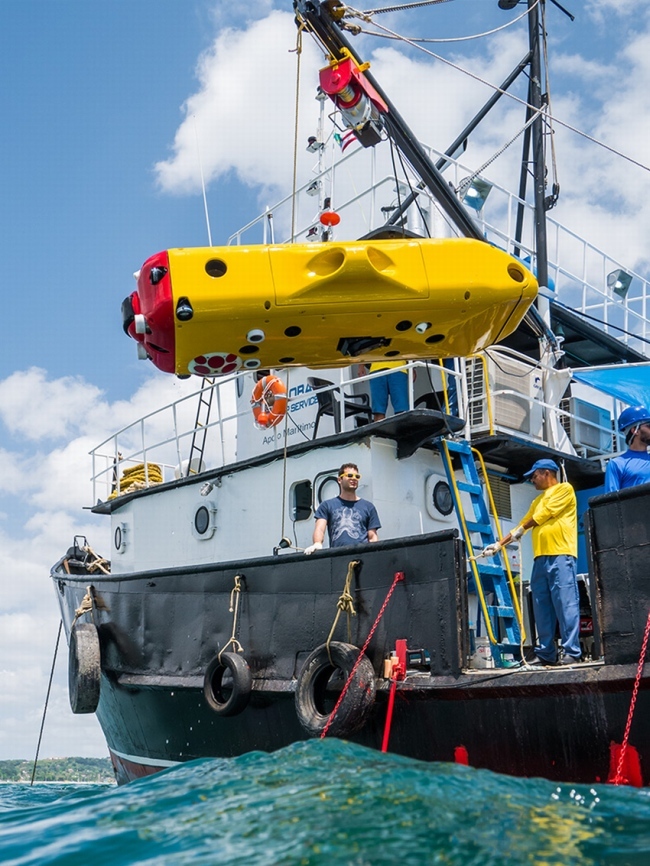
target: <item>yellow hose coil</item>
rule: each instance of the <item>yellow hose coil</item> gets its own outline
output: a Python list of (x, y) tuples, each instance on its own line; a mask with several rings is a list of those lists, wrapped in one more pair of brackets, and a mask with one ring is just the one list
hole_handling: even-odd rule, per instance
[(121, 475), (119, 491), (115, 490), (110, 494), (109, 499), (113, 499), (120, 495), (139, 489), (143, 489), (150, 486), (162, 483), (163, 479), (162, 470), (160, 466), (152, 463), (148, 463), (145, 471), (145, 464), (137, 464), (124, 470)]

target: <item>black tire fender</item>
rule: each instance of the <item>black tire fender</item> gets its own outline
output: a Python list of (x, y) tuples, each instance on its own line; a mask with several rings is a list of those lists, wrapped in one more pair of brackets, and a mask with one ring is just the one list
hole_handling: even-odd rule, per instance
[[(319, 736), (328, 724), (331, 713), (327, 713), (324, 703), (327, 684), (335, 670), (340, 670), (346, 682), (360, 654), (359, 648), (343, 642), (331, 642), (329, 648), (324, 644), (316, 648), (307, 658), (298, 676), (295, 697), (296, 710), (301, 726), (313, 737)], [(365, 723), (375, 700), (376, 684), (374, 670), (369, 659), (363, 655), (342, 701), (328, 729), (328, 735), (344, 737), (360, 729)]]
[[(214, 712), (221, 716), (233, 716), (242, 712), (247, 706), (249, 702), (252, 688), (252, 674), (249, 666), (244, 657), (235, 653), (223, 653), (214, 658), (207, 668), (204, 680), (204, 693), (207, 703)], [(223, 678), (227, 671), (231, 674), (232, 684), (230, 694), (226, 695), (223, 686)]]
[(90, 714), (96, 711), (100, 696), (101, 666), (101, 657), (99, 637), (96, 626), (91, 623), (77, 623), (71, 629), (69, 641), (68, 672), (68, 687), (70, 706), (74, 714)]

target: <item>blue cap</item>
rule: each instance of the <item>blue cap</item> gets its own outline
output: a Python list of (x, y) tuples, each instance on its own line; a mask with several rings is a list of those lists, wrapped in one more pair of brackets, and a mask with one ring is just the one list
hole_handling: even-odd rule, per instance
[(556, 462), (550, 459), (542, 459), (535, 462), (532, 467), (528, 472), (524, 473), (524, 477), (530, 477), (536, 470), (540, 470), (544, 469), (553, 471), (557, 473), (559, 472), (559, 467)]

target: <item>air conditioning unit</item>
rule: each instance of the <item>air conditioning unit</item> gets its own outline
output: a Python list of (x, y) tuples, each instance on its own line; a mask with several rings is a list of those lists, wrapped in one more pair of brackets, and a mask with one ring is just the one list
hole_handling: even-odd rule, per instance
[(614, 450), (614, 437), (610, 412), (605, 408), (592, 404), (578, 398), (573, 397), (560, 401), (560, 410), (565, 414), (561, 415), (561, 422), (576, 450), (587, 457), (610, 453)]
[(488, 393), (490, 402), (494, 432), (514, 432), (536, 441), (543, 441), (544, 423), (543, 393), (541, 372), (537, 366), (506, 355), (497, 355), (484, 358), (469, 358), (466, 364), (466, 376), (468, 399), (468, 419), (472, 434), (490, 431), (490, 415), (488, 409)]

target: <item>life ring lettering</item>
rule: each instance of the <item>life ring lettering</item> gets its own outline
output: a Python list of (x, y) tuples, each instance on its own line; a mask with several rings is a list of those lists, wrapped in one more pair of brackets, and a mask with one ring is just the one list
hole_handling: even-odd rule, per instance
[[(330, 680), (338, 669), (342, 674), (341, 689), (347, 680), (359, 656), (359, 648), (343, 642), (331, 642), (329, 647), (325, 644), (318, 647), (308, 656), (298, 676), (295, 697), (296, 712), (301, 725), (313, 737), (319, 736), (328, 724), (340, 689), (337, 684), (334, 688)], [(363, 656), (336, 714), (329, 725), (328, 732), (333, 736), (344, 737), (360, 729), (365, 723), (375, 700), (376, 684), (373, 666), (367, 657)]]
[(286, 415), (287, 407), (287, 391), (283, 381), (279, 377), (269, 375), (264, 377), (256, 383), (251, 399), (252, 410), (256, 426), (262, 429), (267, 429), (275, 426), (281, 422)]
[[(208, 704), (215, 713), (224, 717), (237, 715), (243, 711), (249, 703), (252, 687), (252, 675), (249, 665), (243, 657), (235, 653), (222, 653), (214, 658), (207, 668), (204, 680), (204, 695)], [(229, 674), (229, 682), (224, 682), (225, 674)]]

